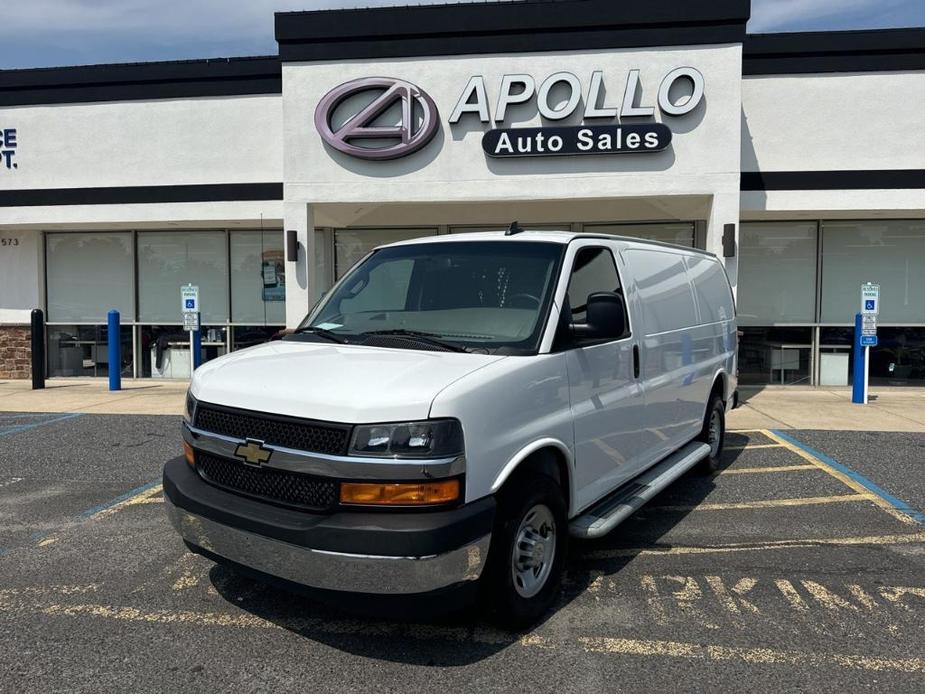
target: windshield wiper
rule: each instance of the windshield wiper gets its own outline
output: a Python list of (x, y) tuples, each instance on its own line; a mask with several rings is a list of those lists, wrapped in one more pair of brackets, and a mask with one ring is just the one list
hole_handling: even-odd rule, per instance
[(306, 326), (295, 330), (295, 334), (300, 334), (307, 333), (314, 334), (334, 342), (342, 344), (347, 343), (347, 339), (342, 336), (329, 330), (316, 327)]
[(432, 333), (403, 329), (385, 329), (366, 332), (362, 333), (363, 335), (398, 336), (404, 336), (416, 339), (422, 342), (434, 345), (456, 352), (469, 352), (468, 348), (441, 339), (441, 336)]

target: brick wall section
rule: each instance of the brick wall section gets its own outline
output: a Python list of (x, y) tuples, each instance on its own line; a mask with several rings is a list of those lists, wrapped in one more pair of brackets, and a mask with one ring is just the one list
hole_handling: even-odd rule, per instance
[(31, 326), (9, 325), (0, 325), (0, 379), (31, 379)]

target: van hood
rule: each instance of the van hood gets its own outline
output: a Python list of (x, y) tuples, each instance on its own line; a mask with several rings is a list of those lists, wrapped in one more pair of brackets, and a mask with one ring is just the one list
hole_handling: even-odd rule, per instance
[(276, 341), (220, 357), (197, 369), (191, 387), (192, 394), (199, 400), (232, 407), (335, 422), (362, 423), (420, 420), (428, 418), (432, 401), (441, 390), (464, 376), (506, 357), (498, 355), (425, 351), (289, 341)]

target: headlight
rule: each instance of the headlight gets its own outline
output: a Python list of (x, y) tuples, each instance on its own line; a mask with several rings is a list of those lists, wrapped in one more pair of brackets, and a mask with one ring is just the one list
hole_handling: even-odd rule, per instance
[(183, 417), (186, 422), (191, 425), (193, 424), (193, 417), (197, 400), (187, 391), (185, 402)]
[(443, 458), (462, 454), (464, 449), (462, 428), (458, 420), (447, 419), (414, 422), (361, 425), (355, 427), (351, 442), (350, 453), (363, 456), (409, 458)]

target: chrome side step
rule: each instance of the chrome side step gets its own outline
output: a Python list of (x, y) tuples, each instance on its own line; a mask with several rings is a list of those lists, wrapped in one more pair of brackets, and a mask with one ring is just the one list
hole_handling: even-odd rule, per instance
[(710, 449), (708, 444), (700, 442), (691, 442), (593, 506), (582, 515), (571, 521), (569, 528), (572, 537), (589, 539), (604, 536), (695, 465), (709, 455)]

